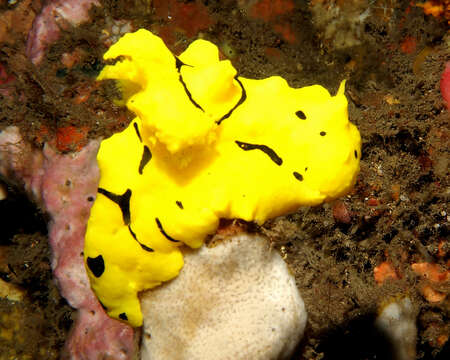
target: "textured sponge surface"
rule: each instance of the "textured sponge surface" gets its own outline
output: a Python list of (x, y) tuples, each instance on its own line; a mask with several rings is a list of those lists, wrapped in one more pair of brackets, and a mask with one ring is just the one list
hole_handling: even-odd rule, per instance
[(267, 238), (255, 235), (241, 234), (227, 239), (212, 247), (202, 247), (199, 251), (187, 250), (185, 254), (185, 265), (177, 278), (159, 287), (143, 293), (141, 299), (144, 321), (142, 360), (153, 359), (213, 359), (217, 360), (234, 359), (284, 359), (289, 358), (302, 336), (307, 318), (305, 307), (295, 283), (294, 279), (287, 266), (277, 251), (271, 250)]

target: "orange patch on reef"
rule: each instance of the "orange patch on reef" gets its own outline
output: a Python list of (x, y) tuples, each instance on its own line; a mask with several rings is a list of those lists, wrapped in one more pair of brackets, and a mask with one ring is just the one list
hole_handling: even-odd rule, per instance
[(403, 41), (400, 46), (400, 48), (403, 53), (410, 54), (414, 52), (415, 52), (417, 44), (416, 40), (414, 37), (408, 36)]
[[(198, 0), (186, 3), (175, 0), (154, 0), (153, 4), (156, 16), (166, 22), (168, 27), (172, 27), (172, 33), (179, 31), (184, 33), (189, 38), (197, 35), (200, 30), (203, 30), (213, 25), (215, 21), (210, 15), (206, 6)], [(165, 31), (166, 38), (173, 39), (168, 33), (168, 28)]]
[(423, 296), (428, 302), (433, 303), (438, 303), (442, 301), (446, 298), (446, 294), (445, 294), (434, 289), (429, 285), (424, 285), (420, 290)]
[(88, 127), (84, 126), (79, 128), (74, 126), (67, 126), (65, 127), (58, 128), (56, 135), (56, 146), (58, 150), (62, 152), (75, 151), (80, 151), (87, 142)]
[(400, 278), (392, 264), (388, 261), (384, 261), (379, 265), (374, 268), (374, 276), (375, 282), (379, 285), (380, 285), (388, 279), (398, 280)]
[(428, 156), (424, 155), (420, 155), (418, 158), (418, 161), (421, 167), (422, 171), (427, 171), (431, 168), (433, 164), (432, 160)]
[(438, 336), (436, 340), (436, 344), (440, 347), (443, 347), (448, 340), (449, 336), (447, 334), (443, 334), (439, 336)]
[(416, 274), (420, 275), (429, 280), (433, 282), (443, 282), (448, 280), (450, 276), (450, 270), (444, 270), (437, 264), (423, 262), (425, 263), (415, 263), (410, 266)]
[(391, 196), (394, 201), (395, 201), (399, 200), (401, 187), (400, 184), (395, 184), (391, 185)]
[(421, 293), (426, 300), (431, 303), (437, 303), (442, 301), (446, 298), (446, 294), (433, 288), (432, 284), (437, 284), (449, 281), (450, 275), (450, 270), (445, 270), (437, 264), (433, 263), (428, 263), (424, 262), (422, 263), (415, 263), (411, 265), (414, 272), (419, 275), (423, 278), (429, 280), (429, 283), (424, 284), (420, 289)]
[(274, 24), (273, 27), (274, 31), (280, 34), (286, 42), (292, 44), (296, 42), (296, 37), (290, 25), (288, 24)]
[(266, 56), (270, 58), (279, 58), (282, 56), (282, 52), (278, 49), (273, 47), (266, 47), (264, 51)]
[(417, 3), (416, 6), (418, 7), (422, 7), (425, 14), (427, 15), (431, 15), (434, 17), (438, 17), (444, 13), (444, 5), (438, 1), (427, 1), (424, 3)]
[(262, 0), (255, 3), (250, 10), (250, 16), (268, 21), (293, 10), (294, 8), (294, 4), (292, 0)]
[(443, 256), (444, 258), (447, 252), (445, 248), (446, 244), (446, 242), (445, 240), (441, 240), (439, 243), (438, 247), (438, 251), (437, 255), (442, 258)]

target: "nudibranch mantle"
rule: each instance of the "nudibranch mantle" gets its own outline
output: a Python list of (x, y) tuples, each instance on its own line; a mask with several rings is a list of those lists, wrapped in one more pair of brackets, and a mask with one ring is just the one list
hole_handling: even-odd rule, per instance
[(168, 50), (161, 39), (148, 31), (142, 29), (125, 35), (105, 53), (104, 60), (116, 59), (115, 65), (106, 65), (97, 79), (116, 79), (127, 107), (137, 115), (127, 128), (102, 142), (97, 157), (101, 175), (97, 197), (91, 211), (86, 233), (84, 257), (92, 288), (109, 315), (135, 326), (142, 326), (142, 318), (138, 293), (176, 277), (183, 265), (183, 258), (179, 248), (183, 243), (193, 248), (200, 247), (209, 234), (214, 234), (221, 218), (237, 218), (262, 224), (268, 219), (295, 211), (302, 205), (316, 205), (343, 195), (353, 186), (359, 169), (361, 140), (358, 130), (348, 121), (347, 106), (343, 82), (336, 96), (331, 96), (326, 89), (318, 85), (293, 89), (279, 76), (256, 80), (240, 77), (228, 59), (220, 61), (217, 46), (205, 40), (196, 40), (178, 58)]

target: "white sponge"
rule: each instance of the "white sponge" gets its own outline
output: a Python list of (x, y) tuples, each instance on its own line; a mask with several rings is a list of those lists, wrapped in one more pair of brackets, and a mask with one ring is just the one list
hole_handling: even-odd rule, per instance
[(270, 249), (268, 240), (260, 236), (245, 234), (239, 234), (224, 240), (213, 247), (204, 246), (198, 250), (187, 250), (185, 254), (185, 265), (178, 277), (162, 286), (146, 292), (140, 297), (144, 319), (144, 327), (141, 351), (141, 360), (156, 359), (191, 360), (287, 359), (291, 356), (303, 334), (307, 316), (303, 301), (296, 286), (294, 278), (278, 252)]

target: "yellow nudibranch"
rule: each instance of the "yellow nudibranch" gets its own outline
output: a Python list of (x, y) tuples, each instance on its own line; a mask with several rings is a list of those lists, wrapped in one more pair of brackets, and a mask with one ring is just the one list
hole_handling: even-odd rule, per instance
[(214, 234), (221, 218), (237, 218), (262, 224), (268, 219), (295, 211), (302, 205), (316, 205), (343, 195), (351, 189), (359, 170), (360, 136), (356, 127), (348, 121), (347, 106), (343, 81), (335, 97), (319, 85), (293, 89), (279, 76), (256, 80), (240, 77), (228, 59), (220, 61), (217, 46), (205, 40), (196, 40), (178, 58), (168, 50), (161, 39), (148, 31), (143, 29), (125, 35), (105, 53), (104, 60), (116, 59), (116, 64), (103, 67), (98, 79), (116, 79), (127, 107), (137, 115), (126, 129), (102, 142), (97, 157), (101, 175), (97, 198), (92, 208), (86, 234), (84, 257), (92, 288), (109, 315), (140, 327), (143, 321), (138, 296), (139, 291), (152, 288), (177, 276), (183, 265), (183, 258), (179, 248), (183, 243), (193, 248), (199, 248), (209, 234)]

